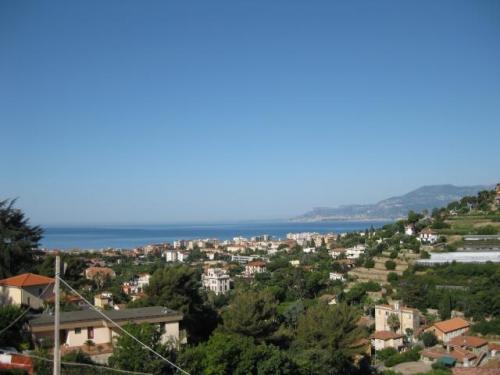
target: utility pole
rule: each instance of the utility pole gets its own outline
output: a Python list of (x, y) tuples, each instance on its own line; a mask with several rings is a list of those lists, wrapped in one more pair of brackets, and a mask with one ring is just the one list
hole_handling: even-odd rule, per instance
[(54, 288), (55, 300), (55, 307), (54, 330), (54, 362), (53, 375), (60, 375), (60, 319), (60, 279), (59, 281), (60, 273), (60, 257), (61, 256), (57, 255), (55, 265), (55, 284)]

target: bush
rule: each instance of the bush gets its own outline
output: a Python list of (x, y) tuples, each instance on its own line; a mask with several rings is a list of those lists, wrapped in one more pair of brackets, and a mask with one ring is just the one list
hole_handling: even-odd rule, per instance
[(495, 227), (491, 225), (485, 225), (487, 226), (483, 226), (477, 229), (476, 232), (479, 235), (494, 235), (498, 233), (498, 229)]
[(394, 261), (390, 260), (389, 260), (385, 262), (385, 266), (387, 270), (395, 270), (396, 266), (396, 263)]
[(496, 317), (498, 318), (495, 318), (490, 321), (480, 321), (472, 326), (472, 332), (477, 333), (479, 333), (483, 335), (493, 334), (494, 335), (500, 335), (500, 318)]
[(387, 281), (392, 284), (393, 283), (395, 283), (399, 281), (399, 277), (397, 273), (393, 272), (390, 272), (387, 277)]
[(437, 344), (438, 340), (434, 333), (432, 332), (424, 332), (420, 337), (425, 347), (429, 347), (433, 346)]
[(376, 263), (372, 260), (374, 259), (368, 258), (364, 263), (364, 267), (367, 268), (373, 268), (375, 264)]
[(386, 348), (376, 352), (377, 358), (383, 361), (387, 360), (389, 358), (394, 355), (398, 354), (398, 352), (396, 349), (392, 348)]
[(430, 255), (427, 251), (423, 250), (420, 253), (421, 260), (422, 259), (430, 259)]
[(394, 259), (398, 257), (398, 251), (395, 250), (390, 253), (390, 258), (393, 259)]
[(406, 362), (418, 361), (420, 358), (420, 354), (421, 348), (417, 346), (412, 349), (402, 353), (395, 354), (390, 357), (385, 361), (384, 360), (384, 365), (387, 367), (392, 367), (398, 364)]

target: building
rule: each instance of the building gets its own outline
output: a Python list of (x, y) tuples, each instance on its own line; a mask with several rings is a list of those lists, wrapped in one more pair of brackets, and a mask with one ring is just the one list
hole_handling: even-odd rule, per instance
[(230, 277), (227, 271), (223, 269), (219, 268), (208, 268), (202, 276), (202, 284), (204, 288), (213, 292), (218, 295), (227, 293), (230, 289)]
[(451, 319), (434, 323), (431, 327), (426, 330), (434, 333), (439, 340), (446, 344), (452, 339), (458, 336), (464, 335), (469, 329), (470, 324), (467, 320), (457, 317)]
[(421, 243), (432, 244), (436, 243), (437, 242), (439, 237), (437, 233), (431, 229), (429, 228), (425, 228), (427, 229), (422, 230), (418, 237), (418, 239)]
[(353, 247), (349, 248), (347, 248), (345, 254), (347, 259), (357, 259), (364, 253), (366, 249), (365, 245), (359, 244)]
[(26, 373), (30, 375), (34, 375), (34, 368), (33, 363), (31, 358), (25, 355), (18, 353), (0, 350), (0, 373), (14, 373), (14, 371), (20, 371), (20, 375)]
[(55, 282), (55, 279), (31, 273), (27, 273), (0, 280), (0, 304), (24, 305), (35, 309), (39, 309), (43, 307), (44, 302), (49, 300), (53, 295), (53, 286)]
[[(80, 310), (82, 311), (60, 312), (60, 328), (61, 344), (64, 349), (83, 349), (90, 339), (95, 345), (112, 348), (116, 337), (122, 332), (94, 310)], [(176, 345), (181, 343), (179, 324), (183, 318), (182, 314), (168, 308), (159, 306), (136, 308), (118, 310), (104, 310), (104, 314), (120, 326), (132, 323), (138, 324), (149, 323), (157, 325), (160, 329), (162, 343), (172, 342)], [(54, 334), (54, 315), (44, 314), (28, 322), (30, 330), (37, 344), (51, 345)]]
[(329, 279), (333, 281), (345, 281), (345, 278), (343, 274), (336, 272), (330, 272), (329, 275)]
[(257, 273), (261, 273), (266, 272), (266, 264), (264, 261), (260, 260), (249, 261), (245, 266), (245, 274), (248, 276), (252, 276)]
[(329, 251), (329, 254), (335, 259), (344, 255), (345, 255), (346, 251), (346, 249), (344, 248), (334, 248)]
[(447, 350), (439, 347), (433, 347), (431, 348), (426, 348), (421, 352), (421, 356), (424, 362), (433, 362), (440, 361), (450, 366), (456, 365), (457, 366), (467, 367), (471, 367), (476, 365), (478, 361), (478, 356), (475, 354), (464, 349), (457, 347), (451, 350)]
[(408, 329), (412, 332), (416, 332), (420, 326), (420, 313), (417, 309), (401, 306), (399, 302), (396, 302), (392, 305), (375, 305), (375, 331), (390, 331), (392, 330), (388, 323), (389, 317), (392, 315), (396, 315), (399, 320), (399, 327), (395, 333), (406, 334)]
[(448, 341), (448, 350), (455, 348), (460, 348), (471, 351), (475, 354), (487, 353), (489, 352), (488, 341), (481, 338), (474, 336), (470, 336), (462, 335), (454, 337)]
[(94, 306), (99, 307), (97, 308), (103, 309), (112, 308), (113, 306), (113, 297), (112, 293), (108, 292), (103, 292), (94, 296)]
[(116, 273), (111, 268), (105, 267), (90, 267), (85, 270), (85, 275), (86, 279), (92, 280), (99, 279), (110, 278), (112, 279), (116, 277)]
[(372, 347), (377, 351), (387, 348), (393, 348), (399, 350), (404, 345), (403, 340), (404, 335), (399, 333), (395, 333), (390, 331), (375, 331), (370, 337)]

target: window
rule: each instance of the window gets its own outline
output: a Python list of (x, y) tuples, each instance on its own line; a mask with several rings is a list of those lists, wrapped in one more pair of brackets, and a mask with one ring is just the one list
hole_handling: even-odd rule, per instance
[(94, 339), (94, 328), (92, 327), (88, 327), (87, 331), (87, 335), (88, 339)]
[(81, 328), (75, 328), (74, 333), (77, 334), (81, 334)]

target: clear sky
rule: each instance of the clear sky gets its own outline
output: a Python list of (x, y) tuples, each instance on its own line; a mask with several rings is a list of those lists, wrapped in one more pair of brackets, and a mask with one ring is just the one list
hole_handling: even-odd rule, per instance
[(373, 202), (429, 184), (488, 184), (500, 181), (500, 1), (470, 1), (295, 1), (289, 0), (237, 1), (130, 1), (126, 0), (38, 1), (1, 0), (0, 6), (0, 198), (19, 197), (19, 204), (36, 223), (147, 223), (287, 218), (318, 206)]

